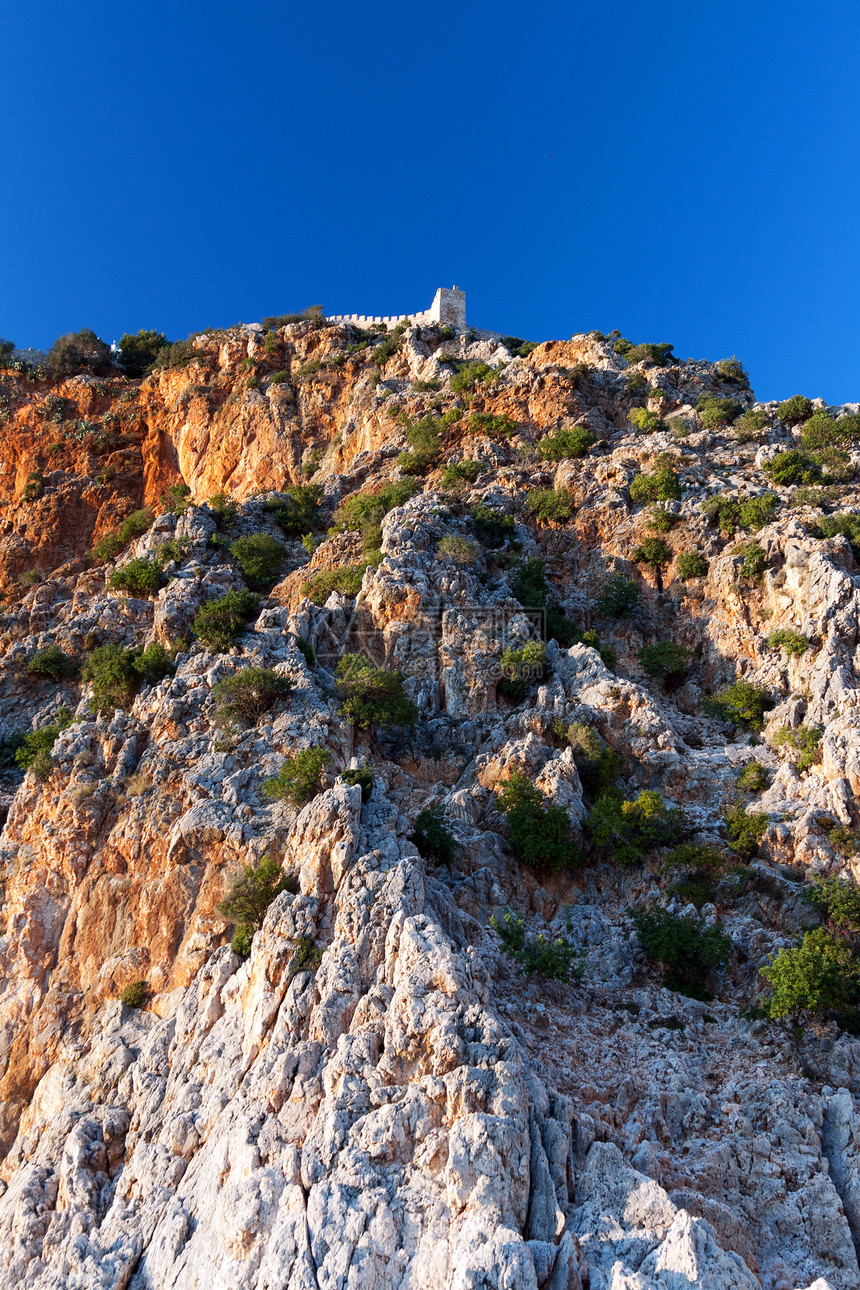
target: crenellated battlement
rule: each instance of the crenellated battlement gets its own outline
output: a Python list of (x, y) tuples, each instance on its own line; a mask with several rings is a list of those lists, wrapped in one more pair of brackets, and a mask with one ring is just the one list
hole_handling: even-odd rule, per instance
[(465, 293), (455, 285), (451, 289), (437, 288), (431, 308), (417, 313), (394, 316), (375, 316), (354, 314), (348, 315), (327, 315), (329, 321), (352, 324), (361, 327), (366, 327), (383, 324), (387, 330), (404, 323), (418, 325), (444, 324), (460, 330), (466, 329)]

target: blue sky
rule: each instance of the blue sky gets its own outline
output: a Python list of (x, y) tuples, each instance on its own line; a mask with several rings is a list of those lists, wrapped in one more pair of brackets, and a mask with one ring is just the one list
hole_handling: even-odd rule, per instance
[(635, 341), (672, 341), (681, 357), (742, 357), (760, 399), (802, 392), (836, 402), (860, 399), (860, 249), (857, 232), (860, 207), (860, 7), (852, 0), (822, 4), (752, 0), (660, 7), (631, 3), (437, 4), (225, 4), (218, 0), (155, 0), (145, 7), (49, 2), (5, 7), (0, 23), (0, 118), (3, 122), (0, 217), (0, 333), (23, 345), (47, 346), (59, 333), (89, 325), (110, 341), (123, 331), (155, 326), (172, 337), (320, 303), (330, 312), (399, 313), (428, 306), (436, 286), (456, 282), (466, 290), (470, 322), (535, 340), (616, 327)]

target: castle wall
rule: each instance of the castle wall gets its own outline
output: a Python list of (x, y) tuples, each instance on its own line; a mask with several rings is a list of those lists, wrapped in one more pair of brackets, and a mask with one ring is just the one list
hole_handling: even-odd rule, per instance
[(453, 326), (459, 330), (466, 329), (465, 293), (456, 287), (450, 289), (442, 288), (437, 289), (431, 309), (415, 313), (393, 316), (374, 316), (354, 314), (346, 315), (327, 315), (328, 321), (351, 324), (364, 328), (383, 323), (388, 331), (403, 322), (423, 327), (436, 323)]

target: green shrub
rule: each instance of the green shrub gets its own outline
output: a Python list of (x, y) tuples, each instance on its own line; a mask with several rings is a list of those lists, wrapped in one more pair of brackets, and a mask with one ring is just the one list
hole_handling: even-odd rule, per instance
[(217, 724), (230, 728), (241, 722), (248, 726), (255, 726), (262, 715), (270, 709), (279, 698), (286, 697), (294, 688), (292, 680), (268, 668), (249, 667), (235, 675), (221, 680), (213, 688), (213, 697), (216, 702), (214, 718)]
[(763, 465), (763, 470), (777, 487), (786, 487), (796, 484), (808, 484), (813, 483), (820, 478), (820, 470), (804, 452), (796, 449), (788, 449), (780, 452)]
[(225, 652), (231, 648), (236, 638), (249, 622), (259, 611), (260, 598), (256, 593), (245, 590), (228, 592), (218, 598), (211, 600), (199, 609), (192, 623), (192, 630), (199, 640), (211, 650)]
[(314, 974), (321, 964), (325, 949), (316, 945), (310, 937), (301, 936), (296, 938), (294, 942), (295, 948), (293, 957), (290, 964), (290, 972), (291, 976), (301, 971), (308, 971)]
[(336, 527), (342, 530), (362, 532), (364, 552), (377, 550), (381, 541), (381, 523), (389, 511), (402, 505), (413, 496), (417, 485), (410, 479), (388, 483), (376, 493), (359, 493), (348, 498), (338, 507), (334, 517)]
[[(526, 609), (543, 611), (543, 628), (546, 640), (555, 638), (564, 648), (584, 638), (582, 634), (550, 600), (550, 588), (546, 580), (543, 560), (535, 558), (519, 562), (512, 580), (512, 593)], [(589, 634), (594, 637), (595, 648), (602, 648), (594, 632)]]
[(243, 867), (243, 872), (235, 878), (228, 894), (218, 907), (218, 912), (225, 918), (237, 924), (232, 944), (233, 951), (241, 957), (249, 956), (253, 934), (261, 927), (268, 907), (277, 896), (285, 891), (297, 892), (296, 883), (283, 873), (277, 861), (264, 856), (257, 866), (247, 865)]
[(498, 686), (499, 693), (514, 701), (520, 700), (525, 692), (527, 685), (544, 679), (547, 671), (547, 647), (543, 642), (531, 641), (519, 649), (510, 647), (503, 652), (500, 664), (502, 676)]
[(648, 676), (661, 681), (671, 678), (679, 678), (686, 672), (690, 657), (690, 651), (672, 641), (664, 640), (643, 648), (638, 655), (639, 662)]
[(316, 662), (316, 652), (312, 644), (307, 639), (300, 637), (294, 637), (295, 643), (307, 663), (308, 667), (313, 667)]
[(308, 360), (297, 368), (294, 375), (297, 382), (302, 382), (308, 380), (317, 374), (323, 369), (324, 365), (320, 359), (313, 358)]
[(529, 868), (558, 870), (576, 866), (580, 861), (580, 855), (571, 838), (570, 821), (564, 808), (547, 804), (539, 790), (533, 786), (522, 772), (513, 770), (506, 784), (497, 795), (496, 806), (507, 817), (511, 846), (517, 860)]
[(756, 532), (770, 522), (781, 505), (780, 499), (773, 493), (763, 493), (740, 503), (738, 514), (738, 521), (741, 527), (752, 532)]
[(709, 924), (691, 915), (675, 916), (654, 903), (634, 913), (633, 919), (643, 948), (648, 956), (661, 964), (664, 969), (663, 984), (669, 989), (693, 998), (705, 1000), (713, 997), (706, 984), (708, 974), (728, 962), (732, 951), (732, 943), (719, 923)]
[(236, 520), (236, 516), (239, 515), (239, 504), (225, 493), (214, 493), (206, 504), (213, 515), (219, 529), (231, 529)]
[(147, 995), (147, 983), (143, 980), (138, 980), (126, 986), (121, 995), (121, 1001), (124, 1006), (134, 1009), (138, 1009), (143, 1006), (146, 1001)]
[(649, 529), (659, 532), (669, 532), (679, 523), (679, 517), (669, 511), (664, 507), (658, 504), (654, 504), (651, 508), (648, 523)]
[(715, 365), (715, 371), (722, 381), (731, 384), (749, 386), (749, 376), (738, 358), (733, 356), (730, 358), (718, 361)]
[(805, 1013), (820, 1015), (852, 1006), (857, 1000), (860, 967), (849, 945), (827, 933), (822, 927), (805, 933), (801, 944), (793, 948), (780, 950), (760, 972), (772, 989), (771, 996), (760, 1001), (760, 1006), (773, 1019)]
[(342, 700), (340, 712), (358, 728), (367, 729), (371, 727), (412, 726), (418, 718), (418, 709), (405, 693), (401, 674), (377, 667), (363, 654), (348, 654), (338, 662), (336, 673), (338, 694)]
[(518, 565), (512, 581), (512, 593), (526, 609), (546, 609), (548, 604), (549, 590), (545, 575), (545, 562), (539, 558), (524, 560)]
[(27, 674), (58, 681), (73, 675), (76, 669), (75, 662), (57, 644), (52, 644), (36, 652), (28, 662), (27, 667)]
[(762, 793), (768, 786), (768, 775), (765, 767), (756, 761), (750, 761), (742, 768), (737, 779), (737, 785), (740, 790), (753, 793)]
[(637, 473), (631, 482), (629, 490), (631, 501), (635, 503), (641, 503), (672, 500), (679, 500), (681, 496), (681, 488), (678, 475), (670, 465), (661, 465), (653, 474)]
[(490, 547), (498, 547), (515, 535), (515, 523), (513, 517), (500, 509), (485, 504), (479, 503), (471, 509), (469, 517), (476, 535), (480, 542)]
[(160, 543), (156, 548), (156, 558), (165, 563), (173, 562), (181, 564), (187, 553), (191, 541), (186, 538), (180, 539), (170, 539)]
[(800, 656), (809, 648), (810, 642), (808, 637), (791, 629), (781, 629), (770, 634), (767, 640), (768, 648), (783, 648), (790, 657)]
[(638, 563), (645, 563), (655, 568), (659, 568), (669, 563), (671, 559), (671, 553), (665, 541), (659, 538), (648, 537), (632, 552), (632, 559)]
[(372, 355), (372, 361), (379, 369), (383, 368), (391, 357), (400, 349), (403, 336), (406, 330), (405, 324), (400, 324), (387, 334), (373, 350)]
[(373, 769), (371, 765), (363, 764), (358, 767), (344, 770), (341, 776), (345, 783), (351, 786), (360, 786), (363, 803), (367, 802), (371, 796), (374, 779)]
[(480, 474), (485, 468), (482, 462), (466, 460), (458, 463), (450, 463), (446, 466), (441, 479), (441, 487), (446, 490), (459, 491), (467, 485), (471, 485), (475, 483)]
[(602, 583), (596, 599), (596, 610), (601, 617), (625, 618), (639, 602), (641, 592), (638, 584), (620, 574), (612, 574)]
[(860, 888), (853, 879), (835, 876), (825, 877), (816, 874), (812, 879), (809, 889), (805, 892), (804, 899), (819, 910), (821, 914), (841, 932), (860, 935)]
[(512, 336), (504, 336), (501, 342), (509, 351), (514, 357), (527, 357), (532, 351), (538, 347), (538, 342), (533, 342), (525, 341), (520, 338)]
[(650, 411), (644, 407), (632, 407), (628, 414), (628, 418), (632, 425), (645, 434), (663, 431), (667, 428), (665, 422), (656, 412)]
[(811, 400), (804, 396), (796, 395), (778, 405), (776, 411), (779, 418), (788, 426), (800, 424), (810, 418), (814, 411), (814, 406)]
[(596, 436), (587, 426), (579, 425), (569, 428), (562, 428), (552, 435), (545, 436), (536, 446), (537, 455), (541, 460), (556, 462), (566, 459), (581, 458), (585, 456), (596, 441)]
[(837, 514), (822, 516), (818, 519), (812, 532), (815, 536), (828, 539), (838, 536), (844, 536), (848, 540), (856, 559), (860, 560), (860, 514), (845, 512)]
[(162, 511), (175, 515), (179, 515), (186, 511), (192, 503), (191, 498), (191, 488), (184, 481), (179, 481), (168, 486), (163, 495), (159, 500), (159, 506)]
[(759, 579), (767, 567), (768, 560), (766, 552), (757, 542), (751, 542), (737, 546), (732, 554), (744, 556), (739, 571), (740, 576), (746, 580), (753, 581)]
[(860, 849), (860, 842), (851, 830), (840, 824), (834, 823), (825, 827), (825, 832), (831, 845), (842, 858), (848, 859), (855, 855)]
[(368, 564), (352, 566), (344, 566), (320, 571), (302, 584), (301, 593), (309, 598), (312, 603), (320, 606), (325, 604), (329, 596), (335, 591), (352, 598), (358, 595), (361, 589), (363, 577)]
[(841, 447), (844, 445), (843, 430), (846, 428), (840, 429), (841, 423), (836, 421), (827, 413), (823, 411), (814, 412), (804, 425), (801, 435), (801, 442), (804, 448), (811, 451), (833, 447)]
[(734, 431), (738, 440), (743, 443), (761, 439), (766, 431), (770, 429), (772, 423), (769, 414), (762, 409), (754, 409), (746, 412), (734, 422)]
[[(614, 670), (617, 662), (617, 651), (614, 646), (609, 643), (603, 643), (593, 629), (581, 633), (581, 643), (596, 650), (607, 669)], [(551, 623), (553, 615), (549, 614), (547, 620)], [(566, 644), (557, 635), (560, 644)]]
[(815, 509), (821, 509), (833, 504), (836, 499), (837, 490), (832, 486), (813, 485), (809, 486), (801, 486), (794, 489), (788, 503), (792, 509), (808, 508)]
[(154, 364), (160, 351), (169, 344), (166, 336), (160, 332), (142, 329), (136, 333), (125, 333), (120, 337), (119, 346), (120, 351), (119, 366), (126, 376), (134, 378), (143, 376)]
[(708, 519), (716, 521), (721, 532), (728, 535), (733, 534), (740, 523), (740, 502), (735, 498), (727, 497), (721, 493), (707, 498), (701, 505), (701, 511)]
[(126, 565), (112, 573), (108, 580), (108, 586), (114, 590), (122, 590), (133, 596), (150, 595), (154, 594), (161, 588), (164, 573), (163, 566), (158, 559), (146, 558), (133, 558)]
[(481, 361), (473, 361), (460, 364), (451, 379), (451, 391), (456, 392), (470, 392), (476, 385), (489, 386), (496, 378), (497, 374), (495, 370), (487, 364)]
[(77, 332), (68, 333), (56, 339), (47, 354), (46, 371), (54, 378), (71, 376), (81, 373), (94, 373), (98, 375), (108, 375), (114, 370), (113, 357), (109, 346), (96, 335), (90, 328), (85, 328)]
[(666, 343), (646, 343), (634, 345), (623, 337), (615, 341), (615, 350), (630, 364), (644, 362), (660, 367), (667, 367), (675, 361), (672, 344)]
[(689, 842), (675, 847), (666, 858), (661, 867), (661, 872), (673, 872), (678, 874), (671, 888), (671, 893), (700, 907), (716, 898), (718, 884), (723, 872), (725, 862), (723, 854), (715, 848), (704, 844)]
[(278, 775), (267, 778), (263, 784), (264, 794), (272, 800), (286, 800), (296, 808), (302, 807), (322, 791), (324, 767), (332, 761), (329, 750), (319, 747), (313, 747), (288, 755), (283, 763)]
[(840, 448), (828, 447), (811, 454), (811, 461), (813, 466), (822, 472), (821, 477), (835, 484), (851, 482), (855, 476), (855, 471), (849, 452)]
[(644, 789), (636, 799), (623, 801), (614, 795), (605, 794), (597, 800), (589, 815), (588, 826), (595, 845), (609, 850), (615, 863), (627, 866), (644, 859), (645, 853), (659, 846), (668, 846), (678, 841), (685, 828), (684, 814), (677, 808), (669, 807), (658, 793)]
[(464, 537), (456, 535), (445, 535), (440, 540), (437, 547), (437, 552), (439, 556), (456, 564), (467, 566), (475, 565), (479, 557), (479, 549), (477, 544)]
[(134, 512), (124, 520), (118, 532), (105, 534), (94, 546), (94, 554), (106, 563), (115, 558), (117, 554), (134, 539), (140, 536), (149, 529), (155, 517), (150, 509), (141, 509)]
[(153, 642), (145, 648), (127, 649), (117, 644), (106, 644), (93, 650), (83, 663), (81, 674), (83, 680), (92, 683), (91, 708), (100, 715), (111, 716), (117, 708), (124, 709), (130, 706), (143, 683), (155, 684), (173, 671), (173, 665), (165, 648), (158, 642)]
[(41, 781), (47, 780), (53, 768), (53, 763), (50, 756), (52, 747), (60, 733), (72, 724), (72, 719), (68, 709), (60, 707), (56, 722), (27, 733), (15, 751), (14, 757), (16, 764), (25, 771), (29, 770)]
[(706, 576), (709, 568), (709, 563), (706, 557), (695, 551), (680, 553), (677, 560), (678, 577), (685, 581), (700, 577)]
[(582, 969), (573, 969), (574, 950), (565, 937), (549, 937), (540, 933), (526, 940), (523, 916), (507, 909), (500, 920), (491, 915), (489, 924), (499, 936), (504, 949), (523, 969), (527, 975), (536, 974), (548, 979), (565, 980), (582, 975)]
[(441, 381), (433, 378), (428, 380), (416, 380), (412, 382), (413, 389), (418, 392), (433, 392), (441, 389)]
[(739, 417), (744, 410), (743, 405), (729, 398), (721, 398), (709, 395), (702, 395), (696, 405), (703, 427), (710, 430), (730, 425)]
[(760, 729), (763, 723), (764, 713), (774, 708), (774, 700), (769, 691), (750, 682), (740, 680), (724, 688), (705, 702), (706, 710), (712, 714), (737, 725), (743, 723), (754, 729)]
[(565, 523), (571, 519), (575, 509), (574, 495), (567, 489), (544, 489), (542, 490), (532, 490), (527, 497), (527, 506), (536, 516), (542, 523)]
[(773, 734), (772, 745), (785, 750), (788, 758), (798, 771), (808, 770), (821, 756), (820, 742), (823, 731), (812, 727), (802, 726), (792, 729), (786, 725)]
[(206, 351), (196, 348), (193, 337), (186, 339), (169, 343), (159, 350), (150, 370), (179, 370), (196, 361), (205, 362), (209, 360)]
[(302, 311), (276, 316), (268, 316), (262, 319), (262, 327), (267, 331), (274, 331), (290, 325), (302, 322), (310, 322), (317, 325), (323, 324), (324, 314), (322, 305), (313, 305)]
[(613, 749), (608, 747), (594, 728), (579, 722), (573, 722), (562, 733), (572, 751), (584, 792), (592, 800), (613, 791), (623, 764), (621, 756)]
[(275, 520), (288, 535), (299, 536), (313, 530), (318, 523), (319, 511), (324, 491), (320, 485), (307, 484), (290, 486), (284, 493), (267, 501), (267, 506), (273, 513)]
[(44, 477), (40, 470), (31, 471), (28, 477), (28, 481), (22, 493), (22, 500), (26, 502), (33, 502), (41, 498), (44, 492)]
[(757, 853), (759, 845), (767, 830), (769, 823), (769, 816), (765, 813), (748, 813), (742, 805), (736, 805), (728, 810), (724, 819), (730, 845), (733, 851), (744, 859), (750, 859)]
[(405, 432), (411, 451), (401, 453), (398, 458), (398, 463), (407, 475), (419, 475), (427, 471), (438, 459), (441, 449), (441, 441), (440, 432), (443, 422), (427, 414), (413, 424), (406, 418)]
[(491, 438), (509, 438), (517, 432), (517, 421), (505, 415), (496, 415), (488, 413), (474, 413), (469, 418), (468, 427), (471, 432), (483, 434)]
[(239, 538), (229, 548), (231, 554), (237, 562), (250, 585), (258, 589), (264, 588), (275, 579), (287, 555), (287, 550), (283, 543), (265, 533), (257, 533), (252, 535)]
[(450, 866), (455, 857), (457, 848), (454, 836), (445, 823), (445, 814), (443, 806), (437, 802), (421, 810), (416, 819), (414, 830), (409, 840), (413, 842), (420, 854), (424, 859)]

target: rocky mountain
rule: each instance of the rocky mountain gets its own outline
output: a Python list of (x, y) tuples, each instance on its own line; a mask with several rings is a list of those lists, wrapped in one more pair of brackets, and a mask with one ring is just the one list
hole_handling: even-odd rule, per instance
[(858, 649), (860, 498), (857, 407), (757, 403), (738, 360), (680, 362), (667, 347), (593, 333), (543, 345), (426, 325), (376, 335), (314, 317), (203, 334), (162, 351), (150, 375), (48, 375), (14, 360), (0, 375), (0, 668), (3, 810), (0, 1029), (0, 1283), (3, 1287), (262, 1290), (682, 1290), (853, 1290), (860, 1285), (860, 1055), (858, 993), (860, 763)]

